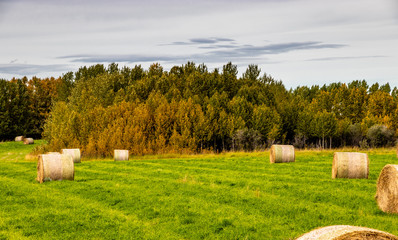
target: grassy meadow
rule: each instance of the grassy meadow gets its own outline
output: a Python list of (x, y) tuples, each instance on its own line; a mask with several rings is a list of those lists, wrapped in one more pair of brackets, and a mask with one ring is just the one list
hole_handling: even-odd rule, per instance
[(83, 159), (82, 163), (75, 165), (75, 181), (57, 181), (40, 184), (35, 181), (37, 173), (35, 159), (24, 157), (43, 141), (36, 141), (34, 145), (24, 145), (20, 142), (0, 142), (0, 239), (293, 239), (315, 228), (328, 225), (347, 224), (379, 229), (397, 235), (398, 215), (385, 214), (379, 210), (374, 199), (377, 177), (385, 164), (398, 162), (395, 151), (391, 149), (381, 149), (368, 152), (370, 160), (370, 170), (369, 179), (331, 179), (331, 171), (333, 151), (296, 151), (296, 163), (269, 164), (269, 152), (235, 153), (183, 156), (173, 155), (134, 157), (126, 162), (115, 162), (111, 159)]

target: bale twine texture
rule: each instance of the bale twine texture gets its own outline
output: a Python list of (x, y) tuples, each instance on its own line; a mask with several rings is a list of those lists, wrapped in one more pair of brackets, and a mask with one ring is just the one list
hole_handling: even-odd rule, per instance
[(369, 168), (369, 159), (367, 153), (345, 152), (335, 152), (334, 154), (332, 168), (332, 178), (368, 178)]
[(379, 176), (377, 183), (377, 192), (375, 197), (378, 205), (380, 209), (384, 212), (393, 213), (398, 213), (398, 165), (387, 164), (382, 170)]
[(278, 163), (295, 162), (295, 153), (294, 146), (292, 145), (272, 145), (270, 151), (270, 163)]
[(17, 136), (16, 138), (15, 136), (15, 141), (19, 142), (17, 141), (23, 141), (24, 139), (24, 137), (22, 136)]
[(117, 161), (128, 161), (129, 157), (129, 151), (127, 150), (114, 150), (114, 160)]
[(34, 144), (34, 142), (33, 138), (24, 138), (23, 140), (24, 144)]
[(80, 149), (62, 149), (62, 154), (70, 155), (73, 159), (74, 163), (80, 163), (81, 161), (81, 156)]
[(74, 165), (73, 160), (71, 156), (57, 153), (58, 154), (45, 154), (39, 155), (38, 159), (37, 170), (37, 179), (41, 184), (45, 181), (64, 180), (74, 180)]
[(307, 233), (300, 237), (295, 240), (398, 240), (398, 237), (389, 233), (370, 228), (353, 226), (345, 225), (336, 225), (334, 226), (330, 226), (319, 228)]

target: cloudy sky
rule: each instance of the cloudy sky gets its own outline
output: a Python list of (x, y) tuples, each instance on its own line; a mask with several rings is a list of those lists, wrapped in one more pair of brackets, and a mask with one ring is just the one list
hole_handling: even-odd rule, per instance
[(220, 68), (229, 61), (238, 66), (239, 74), (243, 73), (249, 64), (257, 64), (266, 73), (282, 81), (288, 88), (300, 85), (326, 84), (333, 82), (347, 82), (364, 79), (371, 83), (378, 82), (382, 84), (389, 82), (393, 86), (398, 86), (398, 0), (245, 0), (170, 0), (166, 1), (156, 0), (114, 0), (110, 1), (100, 0), (0, 0), (0, 78), (9, 79), (22, 76), (57, 77), (69, 71), (75, 71), (82, 66), (88, 66), (100, 63), (107, 65), (112, 62), (131, 67), (140, 63), (146, 69), (151, 63), (158, 62), (167, 70), (176, 65), (181, 65), (193, 60), (197, 64), (204, 63), (211, 69)]

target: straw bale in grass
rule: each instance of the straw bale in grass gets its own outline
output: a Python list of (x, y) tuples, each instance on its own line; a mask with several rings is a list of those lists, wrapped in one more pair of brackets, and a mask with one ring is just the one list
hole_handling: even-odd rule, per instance
[(74, 163), (80, 163), (81, 161), (81, 154), (80, 149), (62, 149), (62, 153), (68, 155), (70, 155), (73, 159)]
[(398, 240), (398, 237), (389, 233), (370, 228), (353, 226), (345, 225), (336, 225), (334, 226), (330, 226), (319, 228), (307, 233), (300, 237), (295, 240)]
[(17, 141), (23, 141), (24, 140), (24, 136), (17, 136), (16, 138), (15, 136), (15, 141), (19, 142)]
[(43, 154), (39, 155), (38, 159), (37, 170), (37, 179), (41, 184), (45, 181), (62, 180), (74, 180), (74, 165), (73, 160), (71, 156), (57, 153), (55, 154)]
[(129, 151), (127, 150), (114, 150), (114, 160), (117, 161), (128, 161), (129, 157)]
[(369, 159), (367, 153), (347, 152), (335, 152), (334, 154), (332, 168), (332, 178), (368, 178), (369, 168)]
[(272, 145), (270, 151), (270, 163), (278, 163), (295, 162), (295, 153), (294, 146), (292, 145)]
[(24, 144), (34, 144), (34, 142), (33, 138), (24, 138), (23, 140)]
[(383, 212), (394, 213), (398, 213), (398, 165), (387, 164), (382, 170), (379, 176), (377, 183), (377, 187), (376, 200), (379, 207)]

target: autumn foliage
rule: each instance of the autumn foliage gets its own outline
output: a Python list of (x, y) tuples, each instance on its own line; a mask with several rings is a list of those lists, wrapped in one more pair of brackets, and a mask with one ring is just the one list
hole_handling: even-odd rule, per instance
[(365, 81), (354, 81), (348, 84), (336, 83), (320, 87), (316, 85), (309, 87), (303, 86), (287, 90), (282, 83), (265, 74), (260, 77), (260, 69), (255, 65), (250, 65), (241, 77), (237, 76), (237, 67), (230, 63), (223, 66), (222, 70), (216, 69), (209, 71), (204, 64), (199, 65), (189, 62), (187, 64), (174, 67), (165, 72), (160, 64), (153, 64), (145, 71), (141, 66), (119, 68), (117, 64), (110, 64), (107, 68), (102, 65), (83, 67), (74, 73), (70, 72), (57, 79), (43, 79), (0, 81), (0, 87), (12, 85), (15, 90), (24, 92), (14, 95), (24, 99), (18, 101), (28, 103), (25, 111), (32, 116), (28, 122), (18, 122), (17, 126), (25, 126), (8, 131), (7, 134), (21, 135), (33, 131), (41, 134), (49, 141), (49, 149), (56, 151), (65, 148), (80, 148), (85, 156), (112, 156), (114, 149), (127, 149), (132, 154), (147, 154), (177, 152), (194, 153), (206, 150), (220, 151), (227, 150), (251, 150), (268, 147), (274, 143), (293, 144), (297, 147), (386, 146), (394, 144), (398, 127), (397, 88), (391, 89), (388, 84), (382, 85), (374, 84), (369, 87)]

